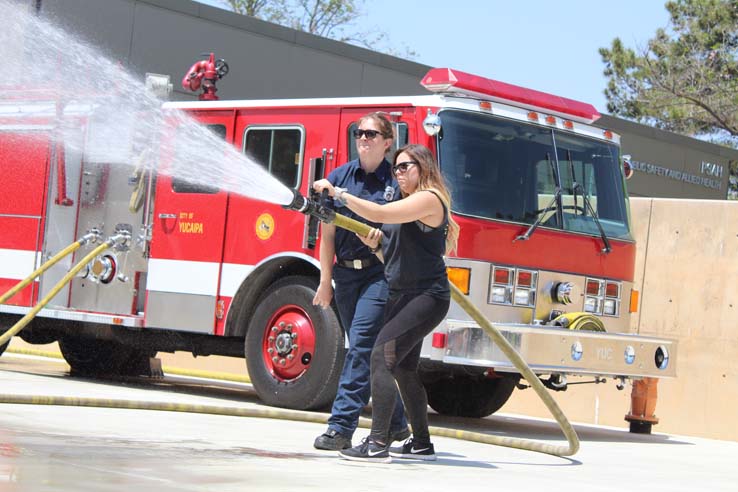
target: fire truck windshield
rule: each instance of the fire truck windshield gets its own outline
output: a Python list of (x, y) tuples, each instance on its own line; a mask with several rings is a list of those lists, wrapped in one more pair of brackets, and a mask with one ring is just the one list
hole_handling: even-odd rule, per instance
[[(607, 237), (630, 239), (627, 209), (627, 198), (619, 163), (619, 149), (616, 145), (558, 130), (500, 118), (495, 116), (458, 110), (444, 110), (440, 114), (443, 129), (439, 138), (439, 160), (442, 171), (451, 189), (455, 212), (464, 215), (529, 224), (534, 224), (539, 218), (540, 226), (601, 236), (597, 217)], [(555, 197), (557, 186), (561, 188), (560, 196)]]

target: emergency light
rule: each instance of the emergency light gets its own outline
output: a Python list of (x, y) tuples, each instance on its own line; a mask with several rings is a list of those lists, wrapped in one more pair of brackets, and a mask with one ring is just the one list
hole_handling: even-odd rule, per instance
[(431, 70), (422, 78), (421, 85), (430, 91), (436, 93), (456, 93), (504, 103), (516, 103), (531, 109), (543, 111), (584, 123), (590, 124), (599, 119), (600, 113), (590, 104), (585, 103), (506, 83), (447, 68), (436, 68)]

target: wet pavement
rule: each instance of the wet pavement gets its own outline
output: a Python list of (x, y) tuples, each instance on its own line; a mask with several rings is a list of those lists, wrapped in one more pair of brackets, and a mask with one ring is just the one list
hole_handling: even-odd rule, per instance
[[(326, 428), (321, 424), (280, 420), (160, 411), (35, 405), (1, 404), (0, 409), (0, 491), (225, 491), (263, 490), (276, 491), (481, 490), (638, 490), (661, 491), (704, 490), (736, 490), (738, 443), (659, 434), (635, 435), (619, 429), (576, 425), (582, 448), (573, 458), (561, 458), (537, 453), (440, 437), (433, 438), (439, 460), (430, 463), (398, 461), (388, 464), (366, 464), (339, 460), (334, 453), (314, 450), (312, 440)], [(247, 385), (168, 376), (163, 380), (95, 380), (69, 377), (65, 364), (6, 353), (0, 360), (0, 385), (3, 394), (89, 397), (147, 402), (166, 402), (246, 408), (264, 408)], [(454, 419), (432, 415), (431, 424), (565, 445), (565, 440), (554, 422), (511, 415), (497, 415), (482, 420)], [(355, 443), (368, 432), (360, 428), (354, 438)]]

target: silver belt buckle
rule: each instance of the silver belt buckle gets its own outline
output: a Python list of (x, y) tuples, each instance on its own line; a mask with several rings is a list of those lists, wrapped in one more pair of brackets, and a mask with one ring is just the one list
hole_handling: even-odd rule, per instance
[(362, 261), (359, 259), (354, 259), (353, 262), (353, 268), (359, 270), (363, 268)]

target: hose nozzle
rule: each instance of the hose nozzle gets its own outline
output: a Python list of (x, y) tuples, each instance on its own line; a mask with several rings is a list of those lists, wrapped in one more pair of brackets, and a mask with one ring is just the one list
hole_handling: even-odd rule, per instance
[(327, 197), (327, 190), (324, 190), (323, 196), (319, 197), (317, 194), (310, 198), (305, 197), (298, 191), (293, 188), (293, 200), (288, 204), (283, 206), (285, 209), (299, 212), (304, 214), (313, 216), (326, 223), (333, 223), (336, 217), (335, 211), (326, 206), (325, 201)]

